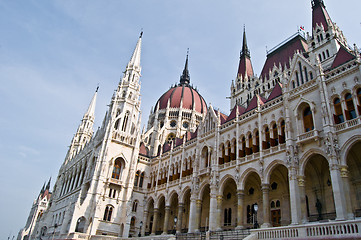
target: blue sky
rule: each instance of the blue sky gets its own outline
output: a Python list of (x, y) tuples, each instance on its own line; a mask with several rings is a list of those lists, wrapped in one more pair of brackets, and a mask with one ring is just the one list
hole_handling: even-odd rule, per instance
[[(98, 84), (100, 86), (96, 111), (96, 128), (100, 125), (113, 92), (136, 44), (140, 31), (144, 29), (142, 55), (142, 125), (146, 124), (150, 108), (170, 86), (178, 81), (184, 65), (186, 50), (190, 47), (189, 66), (191, 80), (207, 102), (227, 113), (229, 109), (228, 97), (231, 80), (235, 79), (242, 40), (243, 25), (246, 25), (248, 43), (255, 73), (260, 74), (266, 55), (266, 47), (270, 49), (296, 32), (300, 25), (304, 25), (307, 31), (311, 31), (311, 8), (309, 0), (296, 1), (278, 0), (241, 1), (237, 0), (218, 1), (212, 0), (139, 0), (135, 1), (115, 0), (98, 1), (90, 0), (64, 0), (60, 1), (30, 0), (8, 1), (0, 0), (0, 161), (1, 165), (0, 184), (1, 193), (0, 204), (0, 239), (6, 239), (10, 235), (16, 235), (20, 228), (24, 226), (32, 203), (44, 182), (51, 176), (55, 179), (73, 135), (85, 111)], [(359, 0), (325, 0), (330, 16), (342, 29), (350, 45), (354, 43), (361, 47), (361, 18), (359, 12), (361, 4)]]

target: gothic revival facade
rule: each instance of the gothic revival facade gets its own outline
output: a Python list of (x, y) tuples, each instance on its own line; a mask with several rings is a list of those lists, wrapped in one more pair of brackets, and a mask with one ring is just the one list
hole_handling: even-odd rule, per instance
[[(305, 34), (299, 32), (269, 51), (260, 76), (254, 74), (245, 32), (237, 76), (231, 84), (230, 114), (225, 114), (207, 104), (198, 91), (190, 85), (190, 75), (188, 69), (188, 55), (179, 83), (173, 86), (160, 97), (151, 111), (146, 129), (141, 130), (140, 117), (141, 35), (136, 45), (134, 52), (112, 97), (108, 110), (101, 126), (93, 136), (94, 113), (97, 91), (94, 96), (72, 141), (64, 162), (59, 171), (52, 194), (47, 187), (43, 189), (32, 209), (26, 226), (19, 234), (19, 239), (105, 239), (109, 237), (125, 238), (129, 237), (181, 233), (213, 232), (261, 227), (252, 234), (260, 239), (302, 236), (303, 229), (306, 237), (345, 234), (359, 234), (361, 226), (361, 171), (361, 65), (360, 54), (356, 45), (350, 47), (340, 29), (331, 19), (322, 0), (312, 0), (312, 32)], [(323, 225), (323, 231), (314, 229)]]

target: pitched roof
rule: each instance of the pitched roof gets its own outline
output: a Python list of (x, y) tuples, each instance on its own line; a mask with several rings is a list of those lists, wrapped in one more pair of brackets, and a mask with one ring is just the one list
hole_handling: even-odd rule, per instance
[(245, 76), (250, 77), (254, 75), (252, 64), (250, 58), (246, 57), (247, 56), (242, 56), (240, 59), (238, 71), (238, 75), (243, 77), (243, 78), (247, 77)]
[(175, 147), (181, 145), (182, 145), (183, 141), (183, 139), (181, 138), (176, 138), (175, 141)]
[(164, 153), (170, 150), (171, 149), (171, 145), (169, 143), (165, 142), (163, 146), (163, 153)]
[[(257, 108), (258, 104), (258, 95), (254, 95), (254, 96), (249, 103), (245, 111), (246, 112), (247, 112), (253, 109)], [(265, 101), (266, 102), (267, 100), (266, 99), (260, 96), (259, 95), (260, 104), (263, 105)]]
[(272, 91), (267, 100), (267, 102), (272, 100), (282, 95), (282, 89), (281, 85), (277, 82), (275, 86)]
[(272, 69), (274, 65), (278, 67), (280, 63), (282, 67), (282, 72), (284, 69), (285, 64), (286, 65), (288, 69), (290, 66), (289, 62), (290, 60), (297, 51), (297, 50), (301, 52), (307, 52), (308, 50), (308, 46), (305, 39), (304, 39), (301, 35), (297, 34), (293, 36), (289, 40), (282, 44), (274, 50), (269, 53), (268, 53), (266, 61), (264, 65), (261, 73), (261, 77), (269, 79), (269, 71), (272, 70)]
[(221, 125), (226, 122), (226, 121), (228, 117), (228, 116), (219, 111), (216, 110), (215, 109), (215, 114), (218, 115), (218, 111), (220, 115), (220, 117)]
[(335, 68), (343, 64), (356, 58), (356, 57), (345, 48), (341, 45), (341, 46), (331, 66), (331, 69)]
[(233, 120), (235, 117), (236, 119), (237, 106), (238, 108), (238, 116), (239, 116), (245, 112), (246, 108), (242, 107), (243, 106), (236, 105), (233, 109), (230, 114), (226, 120), (226, 122)]
[(140, 145), (139, 152), (140, 155), (147, 156), (149, 155), (149, 151), (148, 150), (145, 146), (146, 145), (142, 142)]

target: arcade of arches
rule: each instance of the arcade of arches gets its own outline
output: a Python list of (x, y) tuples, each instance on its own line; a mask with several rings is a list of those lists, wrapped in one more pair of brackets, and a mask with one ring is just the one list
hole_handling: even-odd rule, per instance
[[(181, 232), (188, 232), (224, 230), (229, 230), (243, 228), (284, 226), (291, 224), (295, 210), (291, 210), (292, 200), (296, 199), (299, 203), (300, 212), (299, 223), (341, 218), (343, 213), (346, 220), (350, 216), (361, 216), (361, 140), (351, 146), (346, 155), (346, 165), (335, 169), (329, 162), (325, 156), (316, 153), (312, 154), (305, 160), (302, 174), (297, 175), (298, 196), (292, 196), (290, 171), (281, 161), (267, 168), (263, 179), (256, 170), (251, 170), (240, 179), (238, 185), (232, 175), (225, 175), (217, 187), (207, 182), (201, 183), (199, 190), (193, 193), (188, 187), (181, 192), (172, 191), (167, 198), (162, 193), (156, 198), (150, 196), (147, 200), (143, 217), (144, 227), (141, 235), (159, 234)], [(335, 206), (341, 201), (345, 202), (344, 209)], [(342, 199), (341, 194), (348, 194), (352, 197)], [(336, 187), (342, 187), (342, 191), (336, 191)]]

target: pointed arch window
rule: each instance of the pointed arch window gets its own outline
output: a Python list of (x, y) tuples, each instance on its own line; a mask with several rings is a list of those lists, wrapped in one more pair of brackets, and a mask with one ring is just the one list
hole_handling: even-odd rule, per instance
[(255, 133), (255, 140), (256, 142), (253, 146), (253, 152), (255, 153), (259, 152), (259, 134), (258, 129)]
[(138, 201), (136, 199), (133, 203), (132, 210), (132, 212), (137, 212)]
[(310, 108), (311, 107), (307, 107), (303, 112), (303, 116), (304, 130), (306, 132), (308, 132), (314, 129), (313, 116), (312, 112)]
[(279, 135), (279, 140), (280, 144), (286, 143), (285, 142), (285, 122), (286, 121), (282, 120), (281, 125), (281, 135)]
[(224, 144), (222, 144), (221, 151), (222, 155), (219, 159), (219, 164), (224, 164), (225, 156), (225, 148)]
[(346, 119), (349, 120), (356, 118), (356, 113), (352, 97), (353, 96), (349, 93), (345, 95), (346, 106), (347, 110), (345, 111), (346, 113)]
[(274, 125), (273, 123), (273, 130), (272, 128), (273, 132), (273, 138), (271, 142), (272, 147), (273, 146), (277, 146), (278, 144), (278, 130), (276, 122)]
[(334, 111), (335, 109), (334, 119), (336, 124), (342, 123), (344, 122), (344, 118), (342, 109), (341, 102), (339, 98), (336, 98), (334, 101)]
[(121, 120), (120, 118), (118, 119), (117, 119), (114, 125), (114, 129), (117, 130), (119, 129), (119, 124)]
[(248, 155), (253, 154), (253, 139), (252, 134), (249, 134), (248, 139), (248, 148), (246, 150), (246, 154)]
[(125, 132), (126, 130), (127, 125), (129, 116), (129, 112), (127, 111), (124, 117), (122, 128), (122, 131)]
[(113, 206), (109, 205), (107, 205), (104, 212), (103, 220), (106, 221), (111, 221), (111, 218), (113, 210)]
[(144, 177), (144, 172), (142, 172), (140, 176), (139, 183), (139, 187), (142, 188), (143, 187)]
[(361, 88), (360, 88), (355, 92), (357, 92), (358, 104), (358, 110), (360, 116), (361, 114)]
[(113, 171), (112, 174), (112, 178), (114, 179), (118, 179), (119, 181), (120, 177), (122, 168), (122, 163), (120, 158), (117, 158), (114, 163)]
[(239, 153), (240, 157), (244, 157), (245, 156), (246, 142), (244, 135), (241, 140), (241, 149)]
[(264, 143), (263, 146), (264, 144), (263, 148), (266, 149), (270, 148), (271, 144), (270, 137), (270, 131), (268, 127), (266, 127), (265, 132), (265, 141), (262, 143)]
[(137, 171), (135, 175), (134, 186), (137, 187), (138, 185), (139, 178), (140, 172), (141, 171)]
[(304, 74), (306, 79), (305, 79), (307, 83), (309, 81), (307, 69), (308, 68), (304, 67)]

